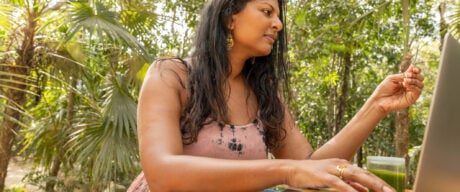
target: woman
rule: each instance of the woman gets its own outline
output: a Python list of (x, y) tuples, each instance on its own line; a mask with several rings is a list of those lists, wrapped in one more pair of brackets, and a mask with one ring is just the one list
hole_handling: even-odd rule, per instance
[[(159, 61), (150, 68), (144, 82), (140, 96), (138, 112), (138, 129), (141, 163), (144, 171), (130, 187), (130, 191), (259, 191), (280, 184), (285, 184), (295, 187), (331, 187), (341, 191), (357, 191), (366, 188), (386, 192), (394, 190), (377, 177), (360, 168), (350, 165), (349, 161), (366, 139), (380, 120), (390, 112), (407, 107), (416, 101), (423, 87), (423, 78), (418, 68), (411, 67), (403, 74), (391, 75), (382, 82), (357, 114), (338, 134), (315, 152), (300, 132), (282, 98), (282, 92), (289, 90), (286, 56), (286, 37), (283, 29), (285, 4), (283, 0), (210, 0), (204, 9), (198, 30), (194, 52), (189, 60), (167, 59)], [(275, 156), (276, 160), (267, 159), (268, 151)], [(404, 62), (409, 62), (411, 58), (406, 58)]]

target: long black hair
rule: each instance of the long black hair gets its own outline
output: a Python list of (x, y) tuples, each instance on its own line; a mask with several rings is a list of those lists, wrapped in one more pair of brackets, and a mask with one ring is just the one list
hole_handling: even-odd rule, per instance
[[(195, 41), (195, 45), (191, 63), (188, 67), (188, 76), (187, 89), (188, 99), (185, 108), (185, 112), (181, 118), (181, 129), (184, 144), (189, 144), (196, 141), (199, 132), (203, 125), (207, 124), (206, 120), (209, 118), (213, 121), (227, 122), (227, 107), (225, 94), (226, 80), (231, 71), (231, 67), (227, 53), (227, 37), (230, 33), (228, 26), (232, 16), (243, 10), (250, 0), (210, 0), (203, 10)], [(258, 57), (253, 61), (248, 60), (245, 64), (242, 72), (256, 96), (258, 104), (258, 115), (265, 129), (265, 142), (268, 148), (272, 149), (278, 147), (280, 142), (286, 136), (286, 131), (283, 125), (284, 119), (285, 107), (282, 101), (282, 93), (289, 99), (289, 84), (288, 63), (286, 59), (287, 45), (286, 36), (285, 32), (287, 28), (283, 28), (278, 34), (278, 39), (274, 44), (271, 53), (266, 56)], [(285, 23), (285, 4), (284, 0), (278, 0), (280, 11), (280, 19), (283, 24)]]

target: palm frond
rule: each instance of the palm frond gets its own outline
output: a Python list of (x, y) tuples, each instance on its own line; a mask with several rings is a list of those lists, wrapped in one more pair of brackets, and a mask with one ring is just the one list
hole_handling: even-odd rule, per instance
[(11, 29), (11, 16), (13, 12), (12, 8), (11, 7), (6, 5), (1, 5), (0, 3), (0, 28), (2, 28), (8, 31)]
[(449, 20), (448, 26), (449, 24), (449, 29), (448, 29), (452, 34), (458, 38), (459, 36), (460, 38), (460, 3), (457, 3), (450, 14), (447, 16), (448, 22)]
[(4, 71), (0, 71), (0, 88), (13, 89), (19, 90), (33, 95), (36, 94), (27, 90), (16, 88), (19, 86), (25, 86), (32, 87), (36, 87), (36, 85), (32, 83), (28, 83), (31, 81), (29, 81), (30, 77), (28, 77), (28, 76), (10, 72)]
[[(16, 123), (22, 127), (26, 127), (29, 126), (25, 124), (19, 120), (15, 118), (10, 116), (4, 112), (2, 111), (0, 111), (0, 118), (1, 116), (0, 120), (5, 120), (5, 119), (10, 121)], [(1, 106), (0, 104), (0, 107), (2, 107), (3, 103)]]
[(73, 91), (79, 96), (82, 97), (85, 102), (89, 102), (87, 103), (94, 108), (98, 108), (97, 105), (97, 103), (92, 99), (88, 97), (84, 94), (79, 89), (72, 87), (69, 83), (57, 76), (51, 74), (45, 71), (40, 71), (41, 74), (45, 75), (51, 79), (56, 81), (59, 82), (64, 85), (64, 87), (70, 88)]
[(10, 3), (14, 5), (21, 6), (21, 7), (26, 5), (27, 4), (27, 0), (26, 2), (23, 0), (10, 0)]
[(112, 41), (121, 43), (128, 46), (133, 49), (139, 51), (141, 55), (150, 61), (149, 55), (143, 46), (139, 43), (135, 37), (130, 34), (127, 30), (123, 28), (121, 24), (117, 21), (118, 15), (103, 4), (99, 2), (95, 3), (96, 6), (94, 8), (89, 5), (91, 4), (80, 2), (73, 2), (72, 5), (70, 17), (72, 24), (71, 28), (69, 30), (69, 35), (66, 41), (70, 40), (72, 38), (79, 32), (82, 30), (85, 30), (91, 34), (96, 33), (101, 39), (108, 38)]
[(7, 94), (8, 90), (12, 90), (17, 91), (36, 96), (36, 94), (29, 89), (23, 87), (36, 88), (36, 86), (33, 82), (30, 77), (9, 71), (11, 69), (18, 68), (19, 66), (8, 64), (2, 64), (0, 67), (2, 69), (0, 72), (0, 108), (1, 114), (0, 116), (16, 123), (23, 127), (27, 127), (25, 123), (21, 122), (20, 120), (10, 116), (6, 113), (4, 109), (10, 110), (20, 114), (25, 117), (30, 117), (21, 106), (18, 102), (17, 104), (13, 99), (9, 98), (13, 96)]
[(87, 167), (91, 175), (91, 179), (94, 185), (106, 184), (111, 181), (116, 181), (124, 175), (132, 175), (136, 167), (136, 163), (138, 159), (137, 144), (134, 138), (136, 131), (136, 110), (137, 106), (132, 96), (130, 95), (125, 80), (108, 78), (107, 77), (105, 87), (98, 91), (104, 92), (101, 108), (86, 108), (83, 113), (79, 113), (77, 118), (74, 131), (70, 136), (68, 144), (71, 153), (83, 167)]
[[(132, 140), (125, 136), (118, 136), (116, 129), (110, 129), (106, 131), (105, 127), (112, 127), (113, 123), (109, 122), (107, 118), (100, 117), (97, 122), (97, 116), (93, 116), (94, 122), (84, 123), (80, 124), (81, 127), (77, 128), (78, 131), (74, 132), (71, 136), (71, 140), (69, 141), (69, 145), (72, 150), (72, 155), (76, 157), (77, 161), (80, 162), (82, 167), (86, 167), (91, 174), (91, 180), (94, 185), (104, 185), (111, 181), (116, 181), (123, 175), (132, 174), (133, 170), (135, 170), (135, 162), (137, 162), (137, 150), (134, 150), (137, 144)], [(90, 119), (84, 118), (86, 122)]]
[(5, 119), (13, 122), (16, 123), (22, 127), (27, 127), (27, 125), (23, 122), (20, 120), (5, 113), (6, 110), (2, 110), (5, 109), (7, 109), (15, 111), (26, 117), (31, 117), (22, 109), (17, 107), (18, 105), (12, 100), (1, 94), (0, 95), (0, 109), (3, 109), (1, 110), (0, 111), (0, 120), (1, 120)]

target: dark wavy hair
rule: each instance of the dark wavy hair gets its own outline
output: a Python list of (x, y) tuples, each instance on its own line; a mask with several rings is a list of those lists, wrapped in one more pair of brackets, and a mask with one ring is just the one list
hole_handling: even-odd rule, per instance
[[(184, 144), (191, 144), (197, 140), (197, 136), (202, 126), (209, 123), (208, 118), (212, 121), (227, 122), (227, 107), (224, 89), (226, 87), (226, 79), (232, 70), (227, 56), (226, 39), (230, 32), (227, 26), (231, 20), (231, 16), (241, 11), (247, 4), (251, 0), (210, 0), (204, 9), (201, 16), (201, 20), (197, 33), (194, 50), (192, 57), (192, 63), (188, 67), (188, 77), (187, 88), (188, 100), (185, 108), (185, 112), (181, 118), (181, 130)], [(272, 149), (278, 147), (281, 140), (286, 136), (286, 131), (283, 126), (285, 107), (282, 101), (282, 92), (287, 99), (290, 95), (289, 90), (289, 84), (288, 63), (286, 57), (287, 48), (286, 33), (285, 35), (286, 28), (283, 28), (278, 34), (278, 38), (273, 47), (269, 55), (255, 58), (253, 63), (249, 59), (245, 64), (242, 72), (257, 97), (259, 117), (265, 128), (265, 142), (268, 148)], [(285, 4), (284, 0), (278, 0), (280, 11), (280, 19), (283, 24), (285, 23)]]

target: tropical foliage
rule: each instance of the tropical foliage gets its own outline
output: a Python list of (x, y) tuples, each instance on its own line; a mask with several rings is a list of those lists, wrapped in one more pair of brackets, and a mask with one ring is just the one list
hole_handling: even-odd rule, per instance
[[(291, 31), (292, 36), (291, 51), (292, 57), (291, 61), (295, 63), (294, 75), (296, 80), (297, 96), (295, 106), (300, 107), (298, 112), (299, 122), (311, 140), (320, 142), (315, 146), (320, 145), (329, 138), (337, 133), (359, 108), (377, 85), (386, 75), (399, 72), (399, 63), (403, 54), (403, 45), (404, 39), (400, 2), (386, 1), (331, 1), (327, 2), (303, 1), (297, 1), (293, 11)], [(433, 16), (430, 11), (433, 6), (433, 1), (418, 1), (412, 8), (413, 16), (411, 20), (413, 30), (411, 40), (426, 38), (435, 38)], [(388, 118), (379, 125), (376, 134), (392, 140), (392, 118)], [(394, 146), (383, 146), (371, 138), (369, 143), (378, 144), (371, 150), (375, 153), (392, 155)], [(392, 145), (392, 141), (381, 143)], [(307, 19), (313, 15), (316, 19)]]
[[(28, 174), (26, 180), (47, 191), (70, 191), (77, 188), (86, 191), (101, 191), (108, 188), (126, 187), (140, 170), (137, 152), (136, 127), (136, 108), (138, 91), (147, 68), (152, 61), (163, 56), (173, 56), (186, 57), (192, 50), (193, 35), (204, 0), (171, 1), (167, 0), (115, 0), (58, 1), (44, 0), (7, 0), (0, 3), (0, 153), (0, 192), (4, 187), (4, 180), (10, 156), (17, 155), (33, 160), (35, 167), (34, 171)], [(447, 1), (422, 0), (410, 2), (409, 39), (404, 29), (402, 6), (400, 1), (384, 0), (317, 1), (305, 0), (288, 0), (288, 13), (286, 27), (288, 31), (290, 47), (289, 56), (292, 68), (294, 95), (290, 103), (299, 125), (306, 137), (315, 147), (319, 147), (340, 130), (366, 100), (376, 86), (387, 74), (399, 72), (399, 64), (404, 51), (404, 41), (408, 42), (416, 64), (425, 71), (425, 92), (417, 103), (409, 109), (409, 147), (417, 149), (423, 137), (439, 56), (440, 36), (448, 30), (459, 36), (460, 11), (458, 3)], [(358, 164), (365, 160), (365, 155), (395, 155), (395, 118), (392, 114), (381, 122), (355, 158)], [(440, 4), (445, 8), (441, 15), (441, 22), (436, 20)]]

